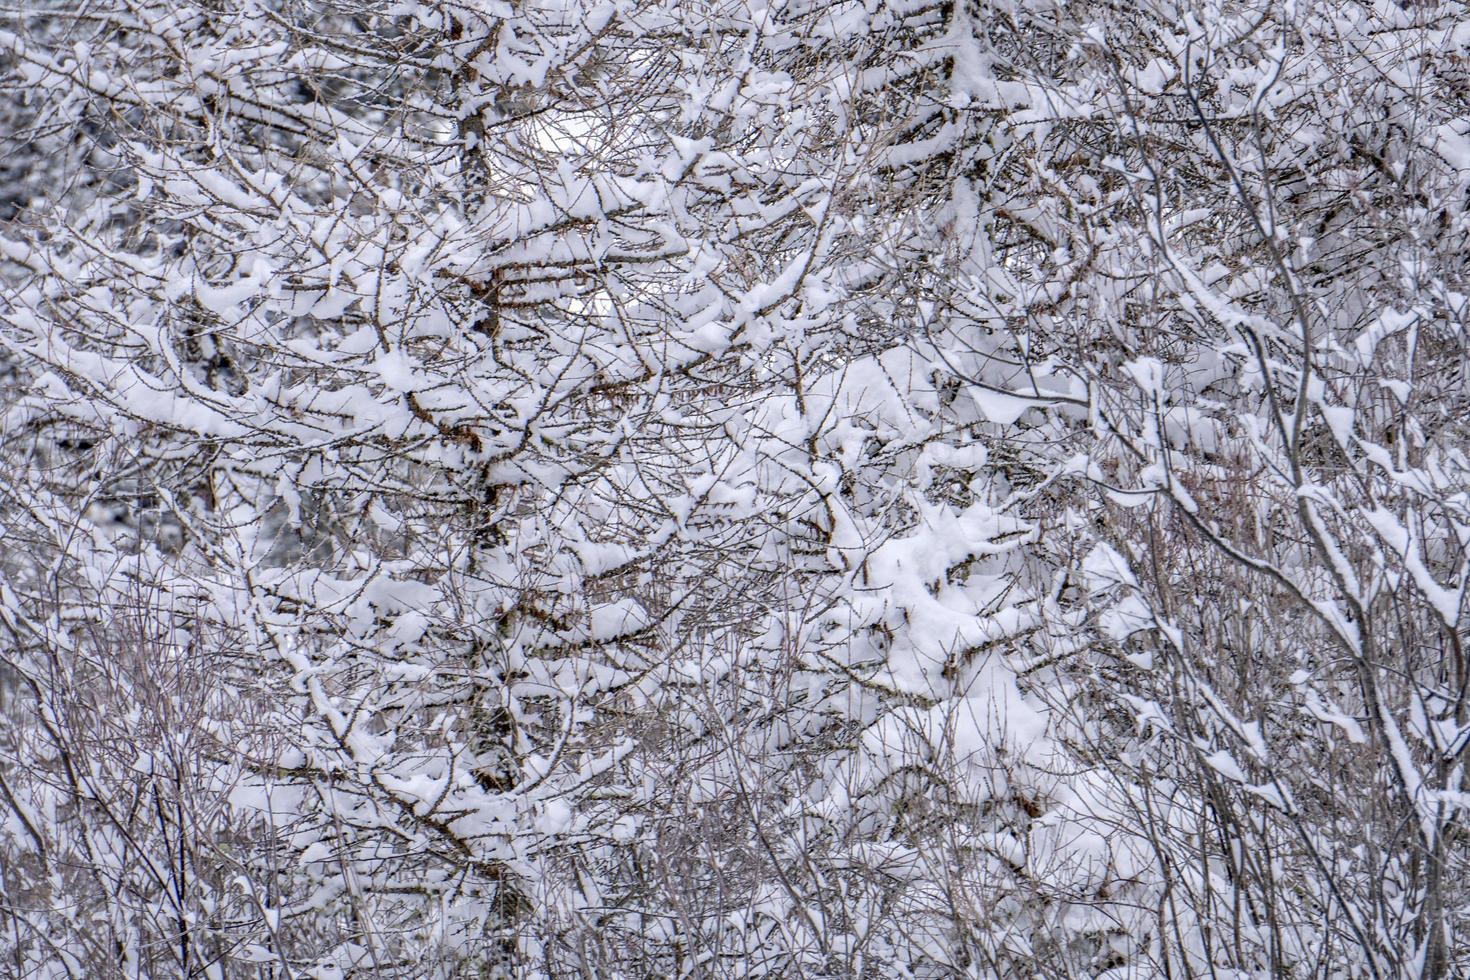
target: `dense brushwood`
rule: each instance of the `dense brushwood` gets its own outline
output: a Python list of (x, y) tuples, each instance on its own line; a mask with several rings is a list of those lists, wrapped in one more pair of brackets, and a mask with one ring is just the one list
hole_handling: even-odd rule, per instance
[(32, 0), (0, 11), (0, 969), (19, 978), (1352, 978), (1445, 980), (1470, 974), (1470, 652), (1470, 286), (1470, 11), (1464, 3), (1140, 0)]

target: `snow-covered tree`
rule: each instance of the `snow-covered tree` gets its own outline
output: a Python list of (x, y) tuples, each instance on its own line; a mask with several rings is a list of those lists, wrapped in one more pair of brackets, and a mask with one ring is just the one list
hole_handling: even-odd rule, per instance
[(1464, 295), (1466, 32), (1463, 5), (742, 0), (132, 0), (113, 4), (34, 3), (0, 14), (0, 364), (0, 665), (0, 953), (19, 976), (1452, 977), (1470, 968), (1465, 922), (1467, 483)]

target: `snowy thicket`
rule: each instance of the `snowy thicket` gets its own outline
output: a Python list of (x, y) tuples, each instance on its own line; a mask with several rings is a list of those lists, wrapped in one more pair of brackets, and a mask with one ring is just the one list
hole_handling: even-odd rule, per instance
[(27, 0), (0, 15), (0, 972), (16, 977), (273, 978), (1454, 978), (1470, 974), (1470, 285), (1470, 11), (1464, 3), (1039, 0)]

